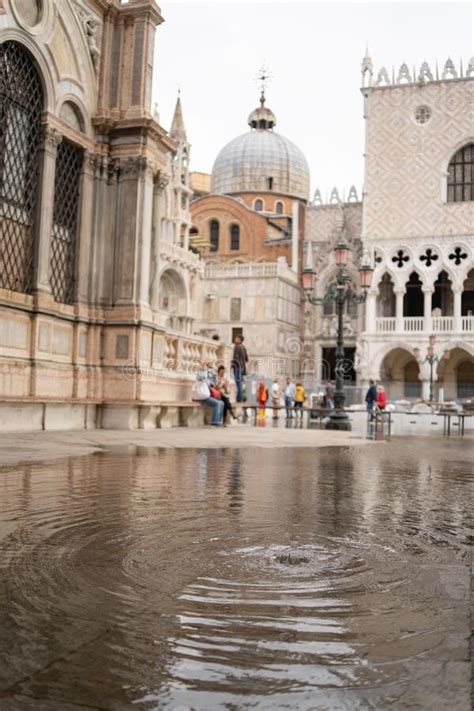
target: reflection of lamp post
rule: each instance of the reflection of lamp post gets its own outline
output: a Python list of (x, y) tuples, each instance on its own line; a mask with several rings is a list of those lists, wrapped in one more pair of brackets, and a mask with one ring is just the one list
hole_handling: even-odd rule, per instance
[(308, 244), (308, 259), (307, 264), (302, 274), (302, 287), (306, 300), (313, 305), (322, 304), (326, 298), (334, 301), (338, 320), (336, 356), (336, 384), (334, 400), (335, 408), (331, 413), (326, 425), (326, 429), (335, 429), (350, 430), (351, 426), (347, 415), (344, 411), (345, 396), (344, 391), (344, 368), (343, 315), (345, 303), (352, 300), (358, 303), (365, 302), (367, 295), (367, 291), (371, 284), (374, 269), (367, 262), (359, 269), (360, 285), (364, 290), (362, 294), (357, 294), (351, 289), (349, 284), (350, 278), (345, 269), (348, 261), (349, 249), (348, 245), (341, 242), (335, 246), (335, 257), (338, 270), (336, 283), (331, 285), (324, 300), (313, 295), (316, 283), (316, 274), (313, 268), (312, 259), (309, 259), (311, 248)]
[[(419, 365), (429, 364), (430, 370), (429, 402), (432, 403), (434, 399), (434, 365), (438, 365), (441, 360), (434, 352), (434, 345), (437, 338), (433, 335), (429, 337), (429, 345), (427, 348), (427, 355), (422, 359), (420, 353), (421, 353), (420, 348), (417, 347), (413, 349), (413, 354)], [(444, 361), (449, 359), (449, 350), (446, 349), (443, 354)]]

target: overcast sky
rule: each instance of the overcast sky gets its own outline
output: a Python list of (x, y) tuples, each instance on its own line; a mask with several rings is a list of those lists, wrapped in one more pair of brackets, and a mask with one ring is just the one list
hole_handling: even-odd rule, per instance
[(247, 116), (258, 104), (259, 91), (254, 78), (264, 62), (274, 75), (267, 92), (267, 104), (277, 115), (276, 130), (297, 144), (305, 154), (310, 167), (313, 191), (318, 186), (324, 193), (337, 185), (341, 193), (354, 183), (360, 191), (363, 175), (364, 126), (360, 88), (360, 66), (367, 41), (376, 73), (383, 64), (390, 70), (405, 61), (411, 66), (427, 60), (433, 69), (437, 59), (441, 69), (448, 56), (466, 66), (472, 51), (473, 20), (471, 2), (373, 2), (369, 3), (277, 2), (181, 2), (174, 0), (159, 3), (166, 22), (157, 28), (154, 83), (154, 99), (157, 103), (162, 125), (169, 130), (179, 85), (189, 140), (192, 144), (191, 169), (210, 172), (217, 153), (231, 139), (247, 131)]

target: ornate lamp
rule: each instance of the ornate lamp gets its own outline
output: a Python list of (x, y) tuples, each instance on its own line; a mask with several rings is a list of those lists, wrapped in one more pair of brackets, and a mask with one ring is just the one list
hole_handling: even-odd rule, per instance
[(349, 253), (349, 246), (343, 242), (339, 242), (335, 248), (335, 257), (336, 263), (338, 267), (344, 267), (347, 265)]
[(302, 288), (306, 295), (310, 294), (314, 291), (316, 283), (316, 274), (313, 268), (307, 266), (302, 273)]
[(366, 290), (370, 288), (374, 271), (370, 265), (366, 264), (359, 269), (360, 286)]

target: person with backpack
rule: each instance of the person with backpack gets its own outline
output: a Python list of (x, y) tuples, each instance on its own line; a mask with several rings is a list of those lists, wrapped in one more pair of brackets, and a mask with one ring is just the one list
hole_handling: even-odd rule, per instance
[(374, 381), (370, 379), (369, 388), (367, 392), (365, 400), (366, 402), (368, 412), (371, 420), (374, 419), (377, 400), (377, 388)]

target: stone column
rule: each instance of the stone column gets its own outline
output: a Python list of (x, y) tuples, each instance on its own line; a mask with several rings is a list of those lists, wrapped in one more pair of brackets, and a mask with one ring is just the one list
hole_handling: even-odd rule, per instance
[(54, 128), (48, 124), (42, 126), (42, 136), (43, 144), (40, 150), (40, 174), (35, 235), (35, 268), (33, 288), (33, 292), (51, 294), (51, 289), (49, 279), (50, 249), (53, 221), (55, 173), (57, 150), (63, 136)]
[(150, 263), (152, 195), (153, 189), (151, 173), (146, 158), (141, 155), (120, 159), (117, 198), (117, 215), (115, 227), (115, 239), (116, 249), (113, 280), (114, 301), (116, 305), (148, 304), (148, 292)]
[(433, 327), (432, 324), (432, 299), (433, 289), (423, 289), (424, 299), (424, 307), (423, 330), (425, 334), (431, 333)]
[(365, 304), (365, 331), (370, 333), (374, 333), (376, 329), (376, 306), (377, 292), (369, 292)]
[(93, 218), (93, 188), (94, 174), (97, 156), (89, 151), (85, 151), (83, 162), (81, 180), (81, 202), (80, 225), (77, 238), (77, 287), (76, 292), (77, 300), (84, 303), (90, 301), (89, 285), (90, 281), (90, 273), (93, 266), (93, 256), (92, 252), (93, 244), (93, 228), (92, 224)]
[(142, 219), (140, 240), (141, 262), (139, 277), (139, 293), (138, 295), (140, 304), (149, 307), (150, 305), (149, 297), (150, 271), (152, 256), (152, 228), (153, 194), (154, 190), (153, 179), (154, 171), (153, 167), (148, 163), (141, 179), (142, 183), (141, 215)]
[(405, 290), (395, 290), (396, 300), (396, 320), (395, 329), (397, 333), (401, 333), (404, 331), (403, 316), (403, 299), (404, 301)]
[(148, 299), (152, 309), (156, 310), (158, 306), (158, 274), (160, 259), (160, 244), (164, 236), (162, 233), (165, 195), (165, 189), (169, 181), (167, 177), (161, 170), (154, 175), (152, 222), (152, 256), (150, 264), (149, 287), (149, 295)]
[(453, 332), (461, 332), (462, 330), (462, 286), (455, 289), (453, 287)]

